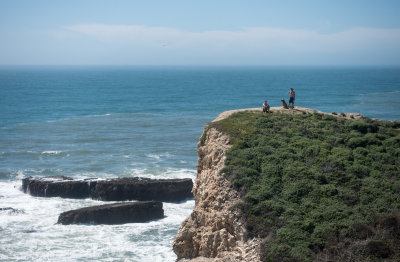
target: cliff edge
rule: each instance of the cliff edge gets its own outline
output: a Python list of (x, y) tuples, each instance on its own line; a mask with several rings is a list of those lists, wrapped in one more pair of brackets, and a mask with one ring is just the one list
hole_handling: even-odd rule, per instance
[[(221, 170), (223, 169), (227, 150), (231, 147), (228, 135), (220, 132), (215, 128), (206, 127), (197, 145), (198, 157), (197, 174), (193, 190), (195, 201), (195, 207), (191, 214), (181, 225), (173, 245), (173, 249), (180, 261), (260, 261), (259, 245), (262, 240), (258, 238), (249, 239), (245, 225), (244, 216), (239, 209), (233, 207), (241, 202), (240, 194), (232, 185), (230, 181), (221, 175)], [(313, 109), (300, 107), (290, 110), (279, 107), (272, 107), (270, 111), (291, 114), (324, 113)], [(227, 111), (220, 114), (213, 122), (222, 120), (237, 112), (251, 111), (262, 112), (261, 108), (250, 108)], [(363, 116), (359, 114), (342, 114), (340, 117), (358, 119)]]
[(399, 164), (400, 123), (367, 118), (359, 114), (347, 113), (326, 113), (306, 108), (285, 109), (275, 106), (270, 114), (260, 114), (261, 108), (233, 110), (222, 113), (211, 123), (206, 126), (197, 146), (199, 158), (197, 168), (197, 175), (193, 189), (195, 207), (192, 213), (181, 225), (172, 246), (180, 261), (377, 261), (398, 261), (400, 250), (400, 202), (398, 202), (400, 173), (397, 168)]
[[(173, 243), (173, 250), (177, 255), (179, 261), (194, 261), (198, 262), (207, 261), (260, 261), (259, 245), (263, 240), (259, 238), (249, 239), (245, 225), (244, 216), (239, 208), (233, 208), (241, 202), (240, 194), (225, 177), (220, 174), (223, 169), (227, 150), (231, 147), (228, 135), (220, 132), (215, 128), (205, 126), (204, 131), (197, 145), (198, 157), (197, 174), (193, 190), (195, 201), (195, 207), (191, 214), (181, 225)], [(289, 114), (324, 113), (313, 109), (300, 107), (290, 110), (279, 107), (272, 107), (270, 112), (280, 112)], [(262, 112), (262, 108), (251, 108), (226, 111), (220, 114), (213, 122), (222, 120), (235, 113), (247, 111)], [(344, 114), (340, 117), (359, 119), (361, 114)]]
[[(247, 239), (247, 234), (244, 223), (243, 216), (238, 209), (232, 208), (241, 201), (239, 194), (227, 179), (221, 175), (221, 171), (224, 166), (226, 151), (231, 147), (229, 141), (229, 136), (220, 132), (214, 128), (209, 128), (206, 126), (202, 135), (197, 145), (198, 156), (197, 175), (194, 185), (193, 190), (195, 201), (195, 207), (191, 214), (181, 225), (177, 235), (173, 244), (173, 250), (181, 261), (260, 261), (259, 253), (257, 249), (260, 239)], [(223, 119), (236, 112), (242, 110), (234, 110), (222, 113), (215, 121)], [(251, 110), (261, 110), (259, 109), (248, 109)]]

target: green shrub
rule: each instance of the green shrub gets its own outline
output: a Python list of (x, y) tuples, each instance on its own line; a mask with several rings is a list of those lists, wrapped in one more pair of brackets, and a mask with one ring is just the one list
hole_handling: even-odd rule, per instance
[(349, 120), (321, 114), (292, 115), (279, 113), (269, 114), (246, 112), (232, 115), (228, 118), (209, 125), (229, 135), (232, 146), (228, 153), (223, 172), (243, 194), (244, 203), (240, 207), (246, 215), (247, 226), (251, 235), (265, 237), (272, 232), (275, 237), (273, 241), (266, 242), (263, 248), (263, 259), (267, 261), (311, 261), (315, 259), (315, 253), (327, 248), (329, 244), (347, 236), (354, 231), (354, 225), (370, 223), (376, 216), (385, 215), (400, 208), (400, 135), (399, 124), (395, 122), (374, 120), (367, 118), (359, 120)]
[(368, 132), (372, 132), (374, 133), (378, 130), (377, 125), (376, 123), (371, 123), (361, 120), (357, 120), (355, 121), (349, 122), (349, 127), (354, 130), (356, 130), (364, 134)]

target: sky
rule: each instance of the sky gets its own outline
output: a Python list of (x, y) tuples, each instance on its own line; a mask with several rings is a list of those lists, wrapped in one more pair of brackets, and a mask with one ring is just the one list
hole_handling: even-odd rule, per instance
[(235, 0), (102, 0), (0, 0), (0, 65), (279, 65), (400, 65), (400, 0)]

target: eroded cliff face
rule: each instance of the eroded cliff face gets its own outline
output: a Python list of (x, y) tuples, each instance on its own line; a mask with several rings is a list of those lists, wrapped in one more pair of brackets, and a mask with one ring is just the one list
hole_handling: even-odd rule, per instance
[[(197, 169), (197, 175), (193, 190), (195, 201), (195, 207), (191, 215), (182, 223), (174, 242), (173, 247), (179, 261), (189, 261), (193, 262), (212, 261), (260, 261), (259, 248), (262, 239), (248, 239), (244, 219), (244, 214), (234, 206), (241, 202), (240, 195), (232, 186), (230, 182), (221, 175), (221, 171), (224, 166), (226, 152), (230, 148), (229, 137), (213, 128), (206, 128), (197, 146), (199, 158)], [(291, 114), (298, 114), (321, 113), (347, 119), (360, 119), (363, 115), (352, 113), (330, 114), (312, 109), (300, 107), (290, 110), (279, 107), (272, 107), (270, 111)], [(219, 121), (237, 112), (244, 111), (261, 111), (261, 107), (228, 111), (222, 113), (213, 121)]]
[(256, 239), (248, 240), (244, 223), (243, 216), (238, 209), (233, 207), (241, 201), (239, 194), (231, 185), (229, 181), (222, 176), (221, 171), (224, 166), (226, 151), (230, 148), (228, 136), (219, 132), (215, 128), (205, 129), (204, 133), (197, 146), (198, 153), (199, 157), (197, 169), (197, 175), (193, 189), (193, 193), (195, 198), (195, 207), (192, 213), (181, 225), (173, 245), (174, 252), (176, 253), (179, 261), (260, 261), (258, 249), (260, 240)]

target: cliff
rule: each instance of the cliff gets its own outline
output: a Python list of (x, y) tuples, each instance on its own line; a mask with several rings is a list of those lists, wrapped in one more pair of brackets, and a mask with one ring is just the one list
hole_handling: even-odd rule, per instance
[(297, 107), (293, 110), (271, 107), (272, 114), (260, 114), (261, 109), (249, 109), (226, 111), (206, 127), (197, 145), (199, 159), (194, 187), (195, 207), (191, 215), (182, 223), (174, 242), (173, 248), (180, 261), (352, 261), (373, 261), (377, 258), (394, 262), (399, 256), (400, 204), (398, 200), (400, 185), (399, 163), (400, 123), (365, 118), (359, 114), (337, 113), (329, 114), (310, 109)]
[[(263, 239), (257, 237), (249, 238), (242, 210), (234, 207), (242, 203), (241, 194), (233, 187), (231, 182), (221, 174), (226, 158), (226, 152), (231, 147), (229, 136), (207, 125), (197, 145), (198, 157), (197, 174), (193, 190), (195, 201), (195, 207), (191, 214), (181, 225), (173, 245), (173, 249), (180, 261), (191, 261), (195, 262), (210, 261), (260, 261), (260, 255), (259, 246)], [(316, 110), (301, 107), (297, 107), (293, 110), (288, 110), (281, 107), (273, 107), (270, 112), (277, 112), (291, 114), (316, 113), (323, 113)], [(227, 111), (220, 114), (213, 122), (222, 120), (237, 112), (261, 112), (261, 108), (250, 108)], [(360, 118), (361, 114), (343, 114), (342, 118)]]
[[(231, 147), (228, 135), (224, 134), (213, 128), (208, 129), (207, 125), (197, 145), (197, 149), (199, 158), (197, 168), (197, 176), (194, 184), (193, 191), (195, 202), (195, 207), (191, 214), (181, 225), (173, 245), (173, 250), (181, 261), (258, 261), (260, 260), (257, 248), (260, 241), (258, 238), (247, 240), (247, 232), (244, 224), (243, 215), (238, 209), (232, 208), (241, 201), (240, 195), (226, 178), (221, 175), (226, 157), (226, 151)], [(223, 112), (215, 121), (222, 120), (238, 110)]]

